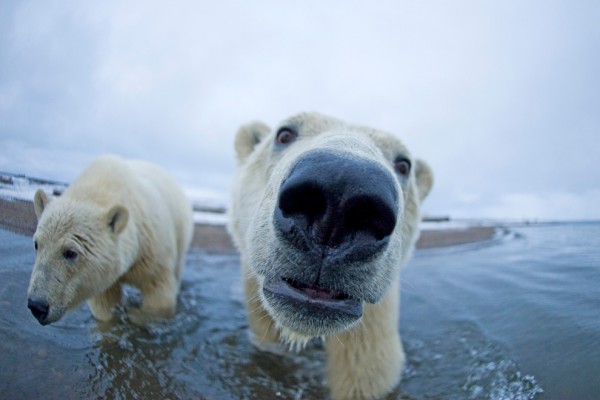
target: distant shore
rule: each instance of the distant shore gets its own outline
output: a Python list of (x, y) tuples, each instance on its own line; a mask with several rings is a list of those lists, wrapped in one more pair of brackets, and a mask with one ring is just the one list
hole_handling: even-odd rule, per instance
[[(444, 247), (478, 242), (493, 239), (497, 227), (489, 226), (474, 226), (459, 229), (455, 228), (428, 230), (423, 228), (416, 247), (422, 249)], [(17, 199), (9, 200), (0, 198), (0, 227), (7, 230), (26, 235), (32, 235), (36, 228), (37, 221), (32, 202)], [(218, 253), (236, 251), (227, 232), (224, 225), (196, 223), (192, 247), (206, 251)]]

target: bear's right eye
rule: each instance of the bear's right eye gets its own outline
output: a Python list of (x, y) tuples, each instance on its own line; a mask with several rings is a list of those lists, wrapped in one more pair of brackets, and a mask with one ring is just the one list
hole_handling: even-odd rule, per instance
[(276, 138), (276, 143), (280, 145), (286, 145), (292, 142), (296, 139), (298, 135), (297, 132), (296, 132), (289, 128), (286, 127), (282, 127), (277, 133)]
[(72, 261), (73, 260), (77, 257), (77, 252), (71, 249), (65, 249), (63, 252), (63, 257), (68, 260)]
[(403, 176), (408, 176), (409, 173), (411, 168), (411, 164), (409, 160), (405, 159), (399, 159), (395, 161), (394, 168), (397, 173)]

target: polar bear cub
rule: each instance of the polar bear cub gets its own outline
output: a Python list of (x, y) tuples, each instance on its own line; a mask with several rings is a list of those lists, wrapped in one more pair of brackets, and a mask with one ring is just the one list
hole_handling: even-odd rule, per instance
[(116, 156), (106, 155), (93, 161), (59, 198), (52, 200), (40, 189), (34, 195), (34, 206), (38, 221), (34, 239), (36, 258), (28, 290), (28, 307), (42, 326), (58, 321), (66, 312), (86, 300), (94, 317), (102, 322), (112, 319), (113, 307), (121, 302), (122, 284), (129, 284), (140, 289), (143, 300), (141, 309), (132, 311), (134, 320), (174, 316), (185, 255), (191, 241), (193, 226), (191, 206), (180, 186), (162, 169), (147, 162), (136, 160), (126, 160)]
[(399, 269), (409, 258), (418, 235), (421, 202), (429, 193), (433, 180), (430, 168), (423, 162), (413, 157), (405, 146), (391, 134), (366, 127), (351, 125), (330, 117), (314, 113), (305, 113), (290, 117), (273, 130), (261, 123), (252, 123), (239, 128), (235, 145), (238, 162), (237, 176), (234, 183), (228, 228), (241, 255), (248, 318), (254, 343), (261, 348), (272, 348), (279, 340), (301, 349), (310, 338), (324, 337), (327, 356), (328, 383), (333, 399), (379, 398), (391, 392), (400, 380), (404, 356), (399, 334)]

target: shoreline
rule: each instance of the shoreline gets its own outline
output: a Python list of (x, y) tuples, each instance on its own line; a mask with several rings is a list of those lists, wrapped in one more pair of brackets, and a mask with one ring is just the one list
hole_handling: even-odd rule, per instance
[[(498, 228), (493, 226), (471, 226), (473, 227), (429, 230), (421, 228), (421, 235), (416, 245), (416, 249), (427, 249), (453, 246), (492, 240)], [(32, 236), (36, 228), (37, 222), (32, 201), (15, 199), (11, 200), (0, 198), (0, 228), (28, 236)], [(202, 250), (211, 253), (230, 253), (236, 251), (224, 225), (195, 223), (195, 226), (191, 248)]]

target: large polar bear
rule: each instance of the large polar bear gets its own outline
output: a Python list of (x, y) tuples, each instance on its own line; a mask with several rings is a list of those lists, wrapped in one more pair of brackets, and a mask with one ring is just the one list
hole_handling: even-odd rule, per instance
[(417, 238), (420, 217), (419, 206), (432, 186), (432, 173), (425, 163), (414, 158), (400, 141), (388, 133), (365, 127), (350, 125), (336, 119), (315, 113), (305, 113), (289, 118), (273, 131), (260, 122), (241, 126), (236, 138), (238, 169), (232, 197), (229, 230), (241, 254), (247, 312), (253, 340), (261, 348), (271, 348), (279, 339), (296, 348), (302, 348), (311, 338), (324, 336), (328, 363), (328, 383), (333, 399), (379, 398), (393, 390), (400, 380), (404, 356), (399, 334), (399, 269), (409, 258)]
[(28, 307), (40, 324), (45, 325), (57, 321), (69, 310), (87, 300), (93, 316), (100, 321), (111, 320), (114, 306), (120, 303), (122, 294), (121, 284), (129, 284), (140, 289), (143, 298), (142, 309), (132, 311), (133, 321), (140, 322), (157, 317), (169, 317), (174, 314), (186, 252), (190, 244), (193, 228), (191, 205), (180, 187), (165, 171), (150, 163), (107, 155), (94, 160), (59, 198), (51, 201), (41, 189), (34, 194), (34, 205), (39, 224), (33, 238), (36, 257), (28, 291)]

